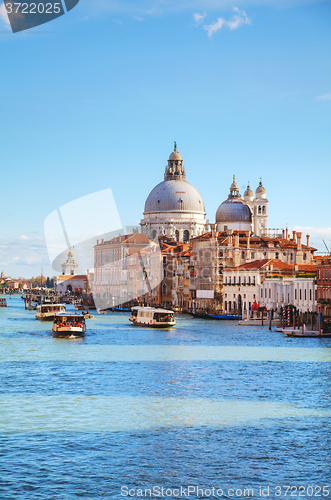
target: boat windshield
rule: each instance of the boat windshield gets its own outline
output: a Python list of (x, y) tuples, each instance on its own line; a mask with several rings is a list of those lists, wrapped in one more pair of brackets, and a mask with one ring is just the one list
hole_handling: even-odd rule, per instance
[(133, 309), (131, 313), (131, 314), (133, 317), (137, 317), (138, 311), (137, 309)]
[(159, 313), (155, 312), (154, 314), (154, 318), (156, 322), (173, 322), (174, 320), (174, 314), (172, 313)]

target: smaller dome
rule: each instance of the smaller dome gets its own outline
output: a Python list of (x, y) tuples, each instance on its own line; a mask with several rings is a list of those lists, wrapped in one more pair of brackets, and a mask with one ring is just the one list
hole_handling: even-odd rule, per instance
[(216, 213), (216, 223), (228, 223), (235, 222), (233, 223), (242, 222), (251, 223), (252, 219), (251, 211), (247, 204), (243, 200), (239, 199), (232, 198), (227, 200), (220, 205)]
[(254, 196), (254, 195), (251, 189), (249, 184), (248, 183), (246, 191), (244, 193), (244, 198), (253, 198)]
[(258, 188), (257, 188), (255, 193), (257, 198), (264, 198), (266, 194), (266, 191), (262, 184), (262, 181), (260, 181), (259, 184)]

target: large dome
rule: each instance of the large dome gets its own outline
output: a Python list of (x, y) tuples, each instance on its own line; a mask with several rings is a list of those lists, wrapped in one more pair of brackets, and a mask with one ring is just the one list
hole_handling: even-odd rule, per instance
[(205, 212), (204, 203), (200, 194), (194, 186), (184, 180), (165, 180), (157, 185), (151, 192), (146, 200), (144, 213), (159, 212), (163, 212), (167, 211), (172, 212), (177, 211), (184, 212), (199, 213), (204, 214)]
[(219, 207), (216, 213), (216, 223), (221, 222), (246, 222), (250, 223), (252, 220), (252, 216), (251, 211), (248, 205), (244, 201), (239, 198), (230, 198), (223, 202)]

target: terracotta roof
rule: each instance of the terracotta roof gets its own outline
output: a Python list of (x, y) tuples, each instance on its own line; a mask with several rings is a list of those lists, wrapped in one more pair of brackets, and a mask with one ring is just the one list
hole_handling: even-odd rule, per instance
[[(313, 264), (305, 264), (297, 266), (297, 271), (295, 271), (295, 265), (285, 263), (277, 259), (262, 259), (249, 262), (241, 265), (234, 268), (229, 269), (230, 271), (253, 270), (268, 270), (270, 273), (279, 271), (289, 273), (298, 273), (302, 272), (311, 273), (316, 273), (316, 266)], [(272, 269), (269, 268), (272, 266)]]

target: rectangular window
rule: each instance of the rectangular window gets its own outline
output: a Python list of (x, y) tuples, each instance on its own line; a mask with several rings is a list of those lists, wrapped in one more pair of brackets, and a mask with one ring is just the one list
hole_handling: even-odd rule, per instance
[(301, 301), (302, 298), (302, 291), (300, 288), (299, 293), (299, 297)]
[[(243, 279), (243, 285), (246, 285), (246, 276), (244, 276)], [(331, 278), (330, 277), (330, 279), (331, 279)]]
[(255, 253), (253, 252), (251, 252), (251, 259), (254, 259), (255, 257)]
[(265, 289), (265, 298), (267, 298), (267, 289)]
[(269, 298), (271, 298), (271, 288), (269, 288)]
[(224, 304), (224, 310), (227, 311), (227, 301), (225, 301)]
[(253, 276), (253, 285), (255, 285), (255, 276)]
[(309, 292), (310, 300), (312, 300), (312, 291), (310, 288), (310, 294)]
[(307, 291), (305, 288), (304, 293), (304, 297), (306, 301), (307, 298)]
[(238, 284), (240, 287), (241, 283), (241, 277), (239, 277), (238, 280)]
[(295, 289), (295, 299), (297, 299), (297, 289)]
[(261, 298), (263, 298), (263, 289), (261, 287)]
[(224, 284), (227, 284), (227, 277), (225, 277), (224, 280)]

